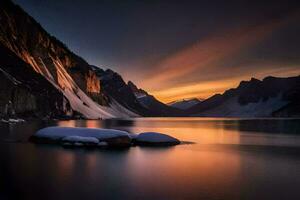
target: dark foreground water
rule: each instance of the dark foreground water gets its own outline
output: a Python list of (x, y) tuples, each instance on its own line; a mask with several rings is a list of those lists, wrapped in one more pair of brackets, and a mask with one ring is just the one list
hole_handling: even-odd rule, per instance
[[(165, 200), (190, 199), (300, 199), (300, 120), (245, 120), (223, 119), (179, 118), (153, 118), (149, 119), (98, 121), (94, 120), (84, 121), (30, 122), (15, 124), (0, 124), (0, 199), (28, 199), (32, 200), (53, 199), (159, 199)], [(27, 142), (28, 138), (38, 129), (49, 125), (91, 127), (100, 127), (120, 129), (135, 133), (146, 131), (156, 131), (170, 134), (182, 140), (196, 142), (196, 144), (182, 145), (169, 148), (151, 148), (133, 147), (127, 150), (103, 150), (65, 149), (59, 146), (37, 145)]]

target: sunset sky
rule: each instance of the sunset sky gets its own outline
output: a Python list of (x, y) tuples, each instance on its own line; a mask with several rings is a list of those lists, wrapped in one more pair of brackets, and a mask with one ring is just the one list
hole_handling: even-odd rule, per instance
[(160, 1), (156, 0), (126, 1), (118, 0), (107, 1), (35, 0), (13, 0), (31, 15), (50, 33), (62, 41), (73, 51), (85, 59), (91, 64), (104, 68), (110, 68), (121, 74), (126, 81), (131, 80), (144, 89), (164, 102), (193, 97), (206, 98), (216, 93), (221, 93), (225, 90), (237, 86), (241, 80), (246, 80), (252, 77), (261, 78), (271, 75), (276, 76), (291, 76), (300, 75), (300, 2), (287, 0), (283, 1), (249, 1), (216, 0), (200, 1)]

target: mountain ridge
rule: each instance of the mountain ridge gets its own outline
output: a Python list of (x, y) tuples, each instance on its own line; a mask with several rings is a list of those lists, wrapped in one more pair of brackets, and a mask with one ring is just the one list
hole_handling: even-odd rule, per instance
[(292, 116), (296, 117), (300, 117), (300, 111), (299, 107), (300, 103), (300, 76), (283, 78), (277, 77), (269, 76), (261, 80), (253, 78), (248, 81), (241, 81), (238, 87), (227, 90), (222, 94), (216, 94), (202, 102), (188, 109), (189, 115), (195, 116), (228, 117), (288, 117)]
[(128, 80), (128, 85), (131, 89), (131, 90), (135, 95), (140, 104), (152, 111), (152, 113), (156, 116), (166, 116), (170, 117), (179, 116), (185, 115), (184, 114), (180, 109), (174, 108), (157, 100), (154, 96), (149, 94), (149, 93), (142, 89), (137, 87), (133, 82), (129, 81)]
[(201, 100), (197, 98), (190, 98), (186, 99), (178, 100), (167, 103), (167, 105), (183, 110), (185, 110), (199, 103), (204, 100)]

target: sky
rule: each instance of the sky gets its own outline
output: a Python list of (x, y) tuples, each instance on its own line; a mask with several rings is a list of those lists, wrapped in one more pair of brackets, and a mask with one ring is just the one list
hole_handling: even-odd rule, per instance
[(233, 87), (237, 87), (241, 80), (248, 80), (252, 77), (261, 79), (267, 76), (276, 76), (283, 77), (300, 75), (300, 2), (289, 0), (271, 1), (263, 0), (198, 0), (171, 1), (165, 0), (141, 0), (137, 1), (113, 0), (13, 0), (18, 4), (28, 13), (36, 19), (46, 30), (64, 43), (74, 52), (92, 64), (105, 69), (109, 68), (121, 74), (125, 81), (130, 80), (160, 100), (166, 103), (171, 101), (196, 97), (204, 99)]

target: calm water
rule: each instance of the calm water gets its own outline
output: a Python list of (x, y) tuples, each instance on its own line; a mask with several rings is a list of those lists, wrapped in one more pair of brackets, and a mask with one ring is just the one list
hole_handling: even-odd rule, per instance
[[(147, 119), (99, 121), (93, 120), (84, 121), (30, 122), (15, 124), (0, 124), (0, 199), (49, 199), (170, 199), (296, 199), (300, 199), (300, 120), (247, 120), (225, 119), (177, 118), (151, 118)], [(183, 145), (167, 148), (149, 148), (133, 147), (127, 150), (103, 150), (65, 149), (59, 146), (37, 145), (27, 142), (28, 138), (38, 129), (49, 125), (88, 127), (99, 127), (119, 129), (135, 133), (146, 131), (156, 131), (170, 134), (182, 140), (196, 142), (196, 144)]]

